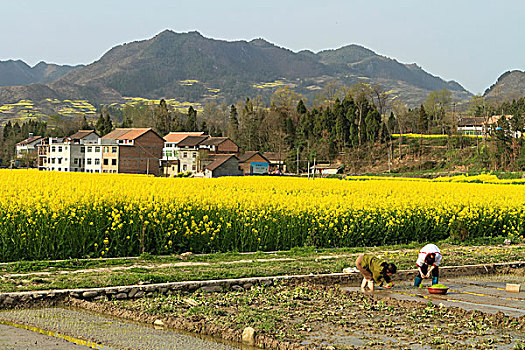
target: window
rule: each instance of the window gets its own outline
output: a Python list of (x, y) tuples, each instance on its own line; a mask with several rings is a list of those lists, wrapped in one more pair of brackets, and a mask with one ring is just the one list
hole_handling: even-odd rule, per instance
[(196, 152), (193, 152), (193, 158), (196, 158), (197, 154)]
[(54, 146), (51, 147), (51, 152), (56, 152), (56, 147)]
[(103, 165), (108, 165), (109, 163), (108, 159), (103, 159)]
[(74, 162), (73, 162), (76, 166), (78, 163), (78, 159), (76, 158), (74, 158)]
[(62, 158), (58, 158), (57, 161), (58, 164), (62, 164)]
[(117, 147), (113, 146), (115, 147), (112, 147), (112, 153), (117, 153)]
[(112, 159), (111, 165), (116, 166), (117, 164), (117, 160), (116, 159)]
[(51, 163), (54, 164), (55, 164), (55, 162), (56, 158), (51, 158)]
[(183, 170), (186, 171), (187, 170), (187, 166), (185, 163), (183, 166)]
[(91, 165), (92, 161), (91, 158), (87, 158), (87, 165)]
[(80, 152), (83, 153), (85, 152), (85, 148), (83, 145), (80, 149)]
[(95, 148), (95, 152), (100, 152), (100, 147), (98, 146), (96, 147)]
[(166, 152), (165, 150), (165, 153), (167, 157), (171, 157), (172, 155), (172, 151), (171, 150), (167, 150)]
[(108, 153), (109, 151), (109, 147), (104, 147), (104, 153)]
[(187, 158), (187, 152), (184, 152), (183, 154), (183, 158)]
[(92, 152), (92, 147), (90, 146), (87, 147), (87, 152)]
[(96, 158), (95, 161), (95, 165), (100, 165), (100, 159)]
[(192, 168), (193, 171), (197, 170), (196, 169), (196, 165), (193, 165)]
[(62, 146), (58, 146), (58, 152), (62, 152)]

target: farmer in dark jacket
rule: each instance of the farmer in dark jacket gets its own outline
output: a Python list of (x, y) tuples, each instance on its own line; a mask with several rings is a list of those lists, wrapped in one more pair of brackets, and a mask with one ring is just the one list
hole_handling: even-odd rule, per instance
[(397, 272), (397, 267), (392, 263), (388, 263), (381, 259), (371, 254), (360, 254), (356, 261), (356, 266), (363, 276), (363, 279), (361, 289), (364, 293), (367, 285), (370, 291), (374, 291), (374, 282), (378, 285), (387, 288), (391, 288), (393, 284), (391, 282), (391, 275)]

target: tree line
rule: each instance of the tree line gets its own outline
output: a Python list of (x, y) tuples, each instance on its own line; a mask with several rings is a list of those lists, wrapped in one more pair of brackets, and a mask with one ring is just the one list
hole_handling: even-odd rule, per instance
[(492, 130), (491, 138), (483, 141), (477, 151), (487, 168), (508, 170), (525, 168), (522, 131), (525, 108), (525, 99), (500, 102), (486, 100), (480, 96), (474, 96), (468, 105), (468, 109), (456, 105), (449, 90), (431, 91), (425, 102), (418, 107), (410, 108), (390, 92), (384, 91), (380, 85), (361, 83), (348, 87), (329, 82), (313, 101), (308, 101), (288, 86), (279, 87), (272, 95), (268, 105), (261, 96), (243, 99), (231, 105), (215, 102), (206, 103), (202, 111), (198, 111), (191, 107), (185, 113), (177, 110), (171, 110), (163, 99), (158, 105), (143, 104), (127, 105), (122, 108), (102, 107), (97, 121), (88, 121), (85, 117), (72, 119), (55, 115), (49, 117), (47, 121), (31, 121), (24, 123), (8, 123), (4, 126), (0, 146), (2, 164), (6, 165), (14, 155), (14, 145), (25, 138), (31, 131), (34, 135), (61, 137), (68, 136), (80, 129), (95, 129), (102, 137), (116, 127), (152, 127), (162, 135), (175, 131), (202, 131), (213, 136), (229, 136), (245, 151), (275, 152), (285, 159), (290, 170), (295, 172), (297, 164), (304, 170), (308, 161), (333, 162), (343, 154), (357, 150), (366, 152), (376, 145), (393, 143), (392, 135), (410, 133), (456, 135), (459, 116), (483, 117), (487, 120), (494, 115), (510, 115), (514, 118), (502, 118)]

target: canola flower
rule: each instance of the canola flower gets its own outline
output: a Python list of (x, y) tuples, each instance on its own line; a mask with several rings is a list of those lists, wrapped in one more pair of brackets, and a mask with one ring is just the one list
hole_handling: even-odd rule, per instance
[(28, 170), (0, 170), (0, 256), (3, 261), (92, 257), (110, 257), (138, 255), (143, 252), (166, 254), (190, 251), (197, 252), (277, 250), (307, 245), (322, 247), (365, 246), (434, 241), (453, 236), (461, 239), (488, 236), (523, 237), (525, 213), (525, 186), (487, 176), (427, 180), (369, 177), (353, 177), (346, 180), (322, 179), (312, 180), (282, 177), (234, 177), (214, 179), (176, 178), (157, 178), (140, 175), (44, 172)]

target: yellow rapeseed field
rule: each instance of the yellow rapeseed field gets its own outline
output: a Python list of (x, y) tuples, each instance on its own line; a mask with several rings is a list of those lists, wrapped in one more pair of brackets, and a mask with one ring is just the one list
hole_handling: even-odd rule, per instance
[(65, 258), (138, 255), (142, 253), (165, 254), (191, 250), (195, 252), (273, 250), (309, 245), (321, 247), (368, 246), (416, 241), (423, 242), (439, 240), (452, 236), (459, 239), (501, 235), (513, 237), (523, 236), (525, 212), (525, 186), (521, 185), (524, 181), (502, 181), (488, 175), (430, 180), (360, 177), (352, 177), (345, 180), (327, 179), (312, 180), (282, 177), (232, 177), (216, 179), (162, 178), (132, 175), (44, 172), (29, 170), (1, 170), (0, 231), (0, 256), (3, 261), (27, 259)]

